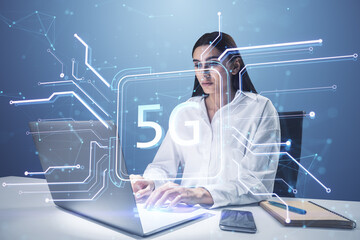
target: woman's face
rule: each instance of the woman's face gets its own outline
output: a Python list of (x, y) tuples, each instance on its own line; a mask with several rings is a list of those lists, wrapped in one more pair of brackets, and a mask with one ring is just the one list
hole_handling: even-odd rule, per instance
[[(195, 74), (199, 82), (205, 93), (210, 95), (213, 94), (219, 94), (221, 90), (223, 93), (227, 91), (227, 72), (225, 72), (230, 70), (224, 68), (217, 59), (222, 54), (218, 49), (214, 47), (211, 51), (206, 51), (202, 56), (202, 53), (206, 50), (209, 45), (203, 45), (205, 46), (200, 46), (196, 48), (193, 54), (193, 61), (195, 70), (203, 70), (201, 71), (196, 71)], [(221, 86), (221, 81), (222, 83), (222, 89)]]

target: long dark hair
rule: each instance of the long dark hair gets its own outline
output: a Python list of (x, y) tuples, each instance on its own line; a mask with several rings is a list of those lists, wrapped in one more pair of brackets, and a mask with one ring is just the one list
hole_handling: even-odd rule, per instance
[[(225, 33), (220, 32), (220, 37), (214, 42), (212, 46), (219, 50), (222, 54), (227, 48), (238, 48), (235, 42), (231, 36)], [(208, 45), (218, 37), (219, 32), (213, 32), (211, 33), (206, 33), (199, 38), (195, 44), (192, 51), (192, 55), (197, 47), (201, 46)], [(247, 71), (243, 71), (241, 78), (241, 90), (250, 92), (257, 93), (254, 86), (251, 81)], [(243, 69), (245, 65), (243, 61), (239, 52), (237, 51), (232, 51), (223, 59), (229, 59), (232, 61), (237, 58), (239, 58), (240, 64), (240, 69)], [(192, 96), (201, 96), (205, 94), (196, 76), (195, 75), (194, 87), (193, 91)], [(230, 80), (232, 88), (237, 91), (240, 88), (239, 83), (239, 76), (240, 72), (235, 75), (230, 75), (232, 76)]]

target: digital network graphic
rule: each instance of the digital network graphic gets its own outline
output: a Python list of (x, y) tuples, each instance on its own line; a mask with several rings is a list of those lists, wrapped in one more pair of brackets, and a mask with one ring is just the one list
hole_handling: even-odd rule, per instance
[[(72, 36), (83, 48), (84, 62), (78, 61), (74, 58), (64, 61), (58, 57), (52, 36), (56, 17), (36, 11), (15, 21), (0, 15), (1, 19), (11, 28), (32, 32), (46, 38), (49, 44), (47, 52), (61, 67), (58, 73), (59, 79), (55, 81), (39, 81), (38, 87), (50, 86), (54, 88), (66, 86), (70, 89), (66, 91), (56, 90), (49, 96), (33, 96), (29, 99), (10, 100), (8, 104), (21, 107), (38, 104), (56, 104), (59, 98), (71, 98), (81, 105), (93, 116), (94, 120), (89, 120), (89, 124), (97, 122), (108, 132), (105, 137), (93, 129), (79, 128), (74, 118), (37, 119), (38, 122), (53, 122), (55, 127), (59, 121), (69, 121), (68, 127), (62, 130), (42, 129), (35, 131), (26, 131), (27, 136), (31, 136), (39, 142), (54, 139), (54, 148), (48, 151), (58, 154), (65, 149), (56, 149), (56, 136), (68, 135), (71, 143), (67, 150), (72, 152), (67, 160), (48, 160), (48, 166), (41, 172), (36, 172), (29, 169), (24, 172), (25, 176), (44, 175), (53, 181), (44, 184), (60, 186), (51, 193), (67, 194), (67, 198), (46, 199), (46, 201), (94, 201), (101, 196), (110, 183), (120, 188), (129, 178), (129, 173), (142, 174), (143, 168), (139, 167), (152, 162), (153, 155), (148, 156), (143, 162), (136, 162), (150, 151), (154, 152), (161, 143), (168, 129), (175, 142), (181, 145), (195, 145), (199, 140), (198, 122), (194, 121), (185, 122), (186, 126), (193, 130), (193, 138), (184, 140), (177, 133), (175, 125), (177, 117), (186, 108), (199, 108), (199, 104), (185, 102), (191, 95), (193, 78), (196, 71), (217, 71), (212, 68), (196, 70), (191, 69), (163, 72), (153, 72), (151, 67), (142, 67), (122, 69), (110, 80), (103, 77), (100, 72), (92, 63), (92, 51), (85, 38), (76, 33)], [(233, 48), (229, 48), (218, 57), (218, 62), (223, 62), (231, 53), (239, 51), (242, 56), (282, 56), (288, 58), (275, 61), (257, 61), (246, 65), (240, 72), (239, 82), (241, 85), (241, 76), (250, 69), (270, 68), (294, 65), (300, 68), (305, 64), (330, 63), (336, 61), (357, 60), (358, 54), (313, 57), (314, 49), (322, 46), (323, 39), (290, 42)], [(287, 152), (253, 152), (246, 146), (263, 146), (262, 142), (252, 142), (238, 129), (232, 127), (232, 137), (247, 149), (252, 155), (284, 155), (296, 163), (301, 171), (308, 175), (329, 194), (332, 188), (307, 169)], [(260, 91), (261, 95), (321, 90), (335, 91), (338, 86), (334, 84), (329, 86), (310, 87), (264, 91)], [(19, 188), (19, 194), (30, 194), (43, 193), (30, 188), (41, 183), (2, 182), (2, 187), (6, 188), (15, 187)], [(286, 202), (275, 193), (253, 191), (238, 176), (238, 181), (253, 195), (268, 195), (276, 197), (287, 206)], [(222, 15), (218, 12), (218, 36), (202, 54), (206, 55), (213, 47), (217, 39), (221, 37), (221, 25)], [(41, 27), (41, 32), (23, 24), (28, 18), (35, 18)], [(79, 65), (91, 72), (93, 80), (87, 79), (78, 72)], [(274, 179), (288, 186), (289, 190), (296, 194), (297, 188), (282, 179)], [(61, 190), (62, 185), (75, 185), (81, 187), (69, 192)], [(92, 134), (93, 140), (86, 142), (83, 138), (83, 132)], [(291, 141), (267, 144), (291, 147)], [(316, 113), (312, 111), (303, 116), (316, 121)], [(96, 97), (84, 89), (84, 85), (92, 88), (97, 93)], [(137, 94), (138, 88), (148, 88), (147, 93), (142, 95)], [(123, 155), (127, 160), (127, 172), (122, 169)], [(83, 198), (72, 198), (74, 192), (83, 193)], [(309, 54), (309, 57), (301, 58), (296, 57), (297, 53)], [(183, 177), (178, 176), (167, 180), (178, 181)], [(79, 162), (80, 156), (86, 156), (87, 161)], [(62, 181), (65, 176), (74, 181)], [(317, 153), (312, 155), (304, 157), (317, 157)], [(238, 167), (240, 177), (240, 165), (234, 160)], [(156, 16), (146, 14), (150, 19)], [(65, 62), (72, 62), (69, 66)]]

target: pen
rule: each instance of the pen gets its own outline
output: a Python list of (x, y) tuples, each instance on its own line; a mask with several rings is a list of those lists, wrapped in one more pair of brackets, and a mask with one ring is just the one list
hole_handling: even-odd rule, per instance
[[(306, 210), (294, 207), (288, 205), (288, 210), (299, 214), (304, 214), (302, 215), (306, 214)], [(268, 201), (269, 203), (270, 204), (277, 207), (284, 209), (286, 209), (286, 205), (283, 204), (278, 202), (272, 201)]]

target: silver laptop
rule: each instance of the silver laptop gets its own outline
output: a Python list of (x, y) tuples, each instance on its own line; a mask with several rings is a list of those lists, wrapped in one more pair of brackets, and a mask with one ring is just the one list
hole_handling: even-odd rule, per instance
[[(95, 121), (47, 121), (43, 122), (29, 122), (30, 130), (34, 140), (44, 172), (28, 172), (28, 176), (40, 174), (45, 175), (53, 199), (46, 199), (52, 201), (58, 206), (91, 219), (136, 235), (147, 236), (152, 234), (201, 217), (208, 216), (205, 209), (198, 207), (179, 206), (170, 211), (164, 209), (146, 210), (141, 203), (136, 203), (131, 186), (130, 181), (122, 181), (115, 175), (115, 154), (116, 126), (110, 122), (106, 122), (111, 128), (106, 128), (101, 122)], [(122, 154), (119, 154), (121, 171), (126, 171), (126, 165)]]

